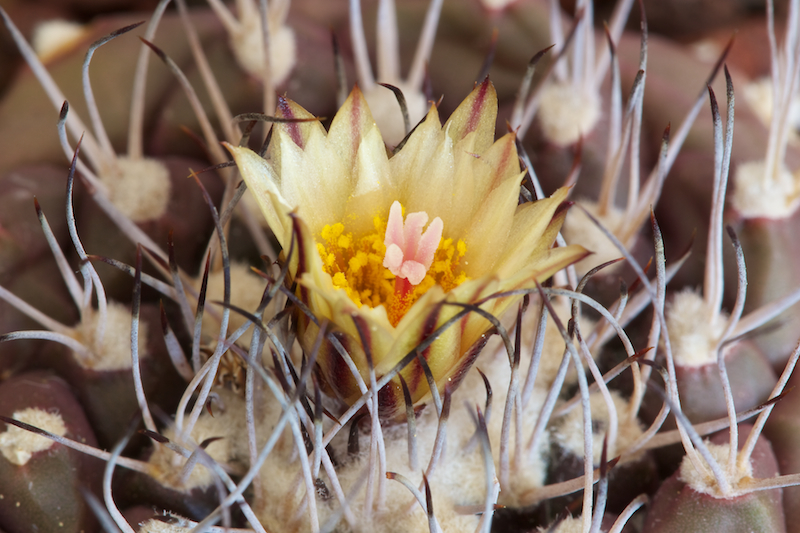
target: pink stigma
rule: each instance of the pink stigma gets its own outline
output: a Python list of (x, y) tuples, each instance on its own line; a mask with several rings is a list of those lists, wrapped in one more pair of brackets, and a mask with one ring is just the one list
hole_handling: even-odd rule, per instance
[(423, 234), (422, 230), (428, 219), (428, 215), (424, 212), (411, 213), (407, 215), (404, 224), (401, 204), (396, 201), (391, 205), (384, 243), (386, 247), (386, 254), (382, 265), (391, 271), (396, 277), (407, 279), (412, 285), (418, 285), (424, 278), (433, 261), (434, 254), (441, 239), (443, 228), (443, 222), (438, 216), (430, 223)]

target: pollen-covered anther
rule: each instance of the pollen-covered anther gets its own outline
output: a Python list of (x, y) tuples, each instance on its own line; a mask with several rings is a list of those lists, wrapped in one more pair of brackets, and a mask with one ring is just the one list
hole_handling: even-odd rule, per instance
[(417, 285), (422, 282), (433, 261), (434, 255), (442, 236), (443, 228), (443, 222), (439, 217), (435, 217), (423, 234), (423, 226), (428, 222), (428, 215), (424, 212), (410, 213), (403, 222), (402, 205), (397, 200), (391, 205), (384, 243), (387, 251), (382, 265), (396, 276), (407, 279), (412, 285)]

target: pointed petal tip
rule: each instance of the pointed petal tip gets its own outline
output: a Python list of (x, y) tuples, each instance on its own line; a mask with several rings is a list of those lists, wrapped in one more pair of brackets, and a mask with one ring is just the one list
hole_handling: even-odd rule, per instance
[(466, 99), (474, 99), (474, 108), (476, 111), (480, 110), (482, 111), (487, 103), (495, 102), (497, 101), (496, 90), (493, 84), (487, 76), (484, 81), (477, 85)]
[(487, 77), (483, 82), (476, 86), (472, 91), (461, 103), (448, 120), (446, 128), (455, 142), (459, 142), (473, 132), (477, 134), (476, 143), (472, 149), (477, 153), (481, 153), (494, 143), (495, 124), (497, 113), (497, 95), (494, 86)]
[(354, 151), (350, 156), (354, 157), (360, 141), (376, 125), (368, 103), (364, 94), (356, 83), (345, 101), (336, 113), (328, 133), (335, 139), (340, 135), (350, 143), (356, 143), (345, 148)]
[(556, 217), (567, 211), (573, 206), (575, 202), (573, 201), (567, 200), (569, 201), (562, 201), (557, 207), (553, 217), (555, 218)]
[(340, 111), (348, 106), (348, 104), (352, 104), (354, 102), (364, 102), (364, 105), (366, 105), (366, 100), (363, 92), (360, 87), (357, 81), (354, 85), (345, 102), (340, 108)]
[(494, 96), (496, 99), (496, 90), (488, 75), (487, 75), (481, 83), (477, 85), (476, 89), (472, 92), (477, 92), (482, 98)]
[(246, 147), (237, 146), (227, 142), (228, 141), (222, 141), (221, 143), (227, 150), (231, 155), (236, 163), (239, 164), (239, 158), (248, 151), (250, 151), (250, 149)]
[(575, 261), (576, 263), (581, 261), (591, 255), (595, 255), (595, 252), (586, 248), (581, 245), (570, 245), (580, 249), (575, 252), (577, 257), (578, 257)]
[(279, 94), (277, 97), (277, 111), (282, 113), (286, 109), (288, 109), (291, 101), (283, 94)]

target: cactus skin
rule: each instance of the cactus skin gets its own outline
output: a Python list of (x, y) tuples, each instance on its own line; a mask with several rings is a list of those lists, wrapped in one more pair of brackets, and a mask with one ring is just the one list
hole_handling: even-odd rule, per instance
[[(800, 411), (797, 406), (800, 399), (800, 392), (796, 388), (800, 383), (800, 373), (796, 369), (787, 385), (787, 389), (794, 387), (796, 389), (788, 393), (785, 398), (776, 405), (765, 426), (764, 434), (770, 441), (778, 461), (779, 470), (782, 475), (800, 472), (800, 448), (797, 443), (800, 442)], [(787, 532), (800, 532), (800, 487), (788, 487), (783, 489), (783, 499), (786, 516)]]
[[(58, 444), (53, 444), (49, 449), (35, 453), (25, 465), (17, 466), (0, 455), (0, 526), (10, 533), (40, 532), (91, 533), (97, 529), (96, 521), (80, 489), (84, 488), (99, 495), (104, 463)], [(29, 407), (60, 413), (67, 428), (66, 437), (97, 447), (96, 439), (81, 407), (63, 380), (43, 372), (35, 372), (14, 377), (0, 384), (0, 413), (7, 416)]]
[[(52, 366), (75, 390), (76, 394), (83, 406), (102, 447), (110, 449), (123, 437), (130, 421), (140, 410), (135, 394), (131, 367), (120, 370), (102, 371), (81, 366), (70, 354)], [(177, 404), (182, 389), (174, 385), (181, 382), (166, 353), (162, 334), (160, 330), (160, 311), (156, 305), (147, 304), (142, 306), (140, 318), (142, 324), (147, 324), (146, 352), (141, 354), (140, 365), (147, 398), (169, 409), (173, 409)]]
[[(474, 76), (479, 70), (484, 53), (484, 49), (479, 49), (488, 39), (489, 27), (486, 14), (482, 12), (472, 13), (478, 10), (478, 0), (448, 0), (446, 3), (451, 11), (449, 27), (444, 26), (445, 31), (441, 32), (437, 39), (437, 48), (441, 49), (444, 44), (444, 53), (438, 53), (430, 67), (431, 76), (436, 84), (436, 93), (448, 95), (443, 102), (443, 106), (451, 106), (450, 102), (458, 102), (463, 94), (464, 88), (468, 87)], [(315, 39), (312, 47), (306, 41), (307, 49), (314, 51), (310, 58), (306, 58), (315, 66), (310, 68), (309, 62), (305, 62), (302, 69), (295, 73), (296, 77), (287, 91), (292, 98), (306, 105), (317, 115), (324, 116), (332, 116), (332, 109), (335, 109), (333, 89), (334, 85), (332, 78), (329, 54), (319, 52), (326, 49), (329, 36), (327, 29), (331, 27), (338, 28), (337, 32), (343, 40), (345, 51), (345, 61), (352, 72), (352, 66), (349, 62), (351, 54), (348, 49), (348, 41), (345, 28), (346, 23), (339, 12), (334, 20), (333, 11), (344, 11), (331, 2), (329, 7), (329, 0), (300, 1), (296, 0), (292, 8), (292, 16), (299, 20), (294, 21), (304, 23), (305, 39)], [(671, 120), (676, 120), (682, 113), (680, 107), (693, 99), (698, 88), (696, 81), (688, 81), (691, 77), (686, 75), (693, 69), (699, 71), (697, 81), (706, 75), (707, 65), (694, 58), (695, 53), (666, 41), (659, 41), (658, 37), (653, 37), (651, 45), (651, 61), (648, 67), (647, 111), (645, 128), (650, 127), (654, 129), (653, 139), (657, 139), (666, 123)], [(492, 14), (492, 24), (500, 28), (500, 45), (497, 50), (499, 59), (492, 68), (492, 79), (498, 86), (498, 91), (503, 92), (500, 88), (501, 80), (505, 80), (504, 100), (506, 108), (510, 107), (509, 102), (517, 89), (519, 78), (530, 53), (550, 44), (543, 22), (546, 18), (543, 12), (545, 2), (524, 0), (515, 4), (508, 12), (508, 16), (504, 17), (502, 13)], [(189, 124), (189, 130), (198, 131), (196, 124), (191, 120), (184, 119), (189, 113), (185, 111), (184, 96), (177, 91), (173, 90), (174, 81), (171, 75), (161, 65), (153, 64), (151, 70), (151, 79), (157, 87), (148, 90), (148, 115), (156, 115), (148, 120), (148, 137), (146, 152), (151, 155), (160, 157), (166, 154), (182, 153), (195, 155), (199, 154), (197, 149), (191, 150), (186, 148), (187, 144), (194, 142), (178, 130), (176, 124)], [(688, 158), (684, 158), (684, 171), (673, 173), (674, 177), (667, 180), (667, 184), (676, 183), (668, 196), (672, 204), (677, 204), (676, 208), (672, 210), (674, 220), (664, 219), (666, 234), (671, 235), (672, 239), (667, 246), (668, 254), (684, 247), (694, 227), (700, 227), (698, 235), (705, 235), (704, 229), (707, 219), (708, 194), (702, 196), (696, 193), (698, 188), (702, 188), (708, 181), (711, 166), (710, 159), (711, 150), (706, 145), (699, 148), (695, 147), (695, 152), (704, 156), (707, 164), (701, 168)], [(50, 146), (50, 152), (55, 152), (55, 157), (52, 153), (46, 158), (40, 160), (57, 161), (64, 167), (63, 156), (59, 150), (52, 150), (52, 143), (42, 142), (42, 138), (46, 136), (41, 132), (53, 133), (52, 128), (48, 127), (54, 115), (53, 111), (48, 105), (38, 106), (46, 110), (48, 114), (43, 115), (32, 116), (28, 108), (16, 110), (23, 112), (17, 113), (11, 112), (7, 115), (2, 113), (2, 109), (13, 108), (14, 104), (10, 106), (0, 105), (0, 115), (14, 117), (24, 117), (25, 121), (11, 120), (0, 122), (8, 125), (0, 125), (0, 137), (5, 138), (8, 142), (3, 144), (8, 146), (4, 156), (0, 162), (0, 166), (13, 163), (15, 167), (22, 161), (27, 161), (21, 156), (30, 151), (39, 151), (42, 146)], [(124, 500), (130, 500), (141, 495), (141, 500), (149, 503), (153, 502), (198, 519), (207, 514), (216, 502), (217, 494), (181, 493), (176, 493), (168, 495), (162, 495), (154, 490), (148, 489), (139, 479), (135, 484), (131, 480), (135, 478), (144, 478), (154, 484), (152, 480), (139, 473), (132, 473), (119, 468), (115, 475), (114, 494), (121, 508), (133, 503)], [(109, 231), (106, 223), (92, 224), (90, 210), (94, 210), (96, 215), (97, 208), (91, 204), (91, 199), (85, 203), (77, 206), (79, 217), (84, 217), (79, 222), (81, 235), (86, 237), (88, 242), (93, 232), (96, 238), (93, 243), (87, 246), (89, 253), (103, 254), (131, 263), (130, 254), (132, 247), (128, 241), (120, 238), (116, 230)], [(138, 44), (131, 46), (126, 42), (122, 55), (119, 51), (98, 53), (97, 60), (93, 67), (93, 76), (98, 88), (102, 82), (108, 83), (109, 89), (96, 91), (100, 94), (117, 96), (121, 91), (116, 85), (126, 89), (129, 84), (132, 61), (128, 57), (128, 51), (136, 51)], [(224, 92), (227, 98), (237, 98), (239, 103), (233, 107), (238, 111), (249, 111), (260, 108), (250, 105), (242, 105), (241, 102), (246, 100), (239, 93), (245, 93), (253, 100), (251, 93), (255, 93), (259, 97), (260, 86), (254, 89), (253, 84), (242, 83), (241, 76), (234, 75), (236, 68), (229, 59), (229, 54), (218, 53), (214, 56), (224, 56), (221, 62), (218, 57), (211, 58), (216, 60), (212, 68), (227, 86)], [(535, 156), (537, 166), (547, 162), (552, 168), (537, 168), (543, 177), (547, 176), (551, 177), (553, 187), (547, 187), (552, 190), (556, 183), (560, 185), (573, 160), (573, 153), (548, 154), (549, 147), (537, 146), (535, 153), (531, 150), (531, 154)], [(178, 27), (176, 18), (168, 13), (165, 22), (165, 29), (158, 34), (157, 44), (165, 48), (182, 65), (187, 65), (191, 62), (186, 59), (185, 44), (185, 37)], [(213, 19), (209, 22), (210, 17), (200, 9), (193, 8), (192, 18), (205, 20), (201, 26), (201, 32), (204, 45), (214, 45), (214, 48), (206, 47), (214, 52), (219, 52), (219, 48), (225, 48), (227, 44), (215, 27), (219, 25)], [(579, 186), (590, 186), (590, 178), (592, 174), (598, 175), (604, 165), (600, 154), (601, 150), (592, 151), (590, 146), (584, 146), (585, 155), (583, 160), (584, 168)], [(110, 282), (110, 277), (105, 274), (112, 271), (106, 270), (100, 275), (104, 281), (109, 280), (109, 286), (113, 288), (114, 294), (123, 296), (125, 301), (129, 301), (130, 291), (130, 280), (126, 278), (117, 278), (121, 283)], [(639, 35), (625, 36), (632, 43), (626, 48), (634, 52), (635, 57), (626, 61), (629, 65), (627, 78), (623, 85), (628, 88), (631, 75), (630, 71), (635, 71), (638, 67)], [(49, 276), (41, 274), (36, 275), (31, 271), (43, 271), (43, 264), (35, 264), (32, 258), (28, 264), (34, 267), (25, 272), (25, 277), (29, 280), (41, 280), (40, 287), (47, 293), (51, 292)], [(402, 2), (401, 9), (414, 10), (420, 16), (412, 18), (407, 16), (401, 17), (401, 23), (409, 24), (406, 19), (413, 21), (420, 19), (423, 11), (427, 4), (427, 0), (410, 0)], [(20, 367), (15, 363), (28, 361), (23, 368), (30, 368), (31, 359), (22, 354), (22, 350), (17, 350), (17, 346), (21, 346), (21, 341), (17, 343), (9, 343), (0, 347), (2, 349), (12, 347), (17, 356), (12, 359), (11, 367), (14, 373), (20, 372)], [(630, 489), (643, 477), (632, 474), (624, 473), (622, 464), (611, 471), (611, 476), (626, 484)], [(545, 522), (523, 524), (521, 518), (519, 523), (514, 523), (514, 527), (504, 527), (499, 519), (494, 525), (494, 531), (528, 531)], [(798, 448), (795, 443), (800, 442), (800, 424), (796, 425), (796, 432), (790, 427), (781, 442), (785, 444), (784, 448)], [(112, 415), (109, 419), (113, 418), (112, 422), (121, 427), (127, 420), (128, 409), (113, 411), (108, 401), (108, 405), (103, 405)], [(240, 255), (255, 256), (256, 254), (252, 249), (248, 248), (248, 239), (240, 239), (230, 245), (237, 246), (245, 251), (235, 251), (234, 256), (239, 257), (236, 253)], [(175, 413), (170, 405), (159, 399), (148, 390), (148, 400), (160, 407), (169, 414)], [(73, 310), (68, 298), (52, 299), (47, 303), (62, 310)], [(29, 329), (28, 325), (24, 327), (17, 326), (4, 316), (0, 320), (5, 327), (0, 329), (0, 333), (22, 329)], [(63, 377), (72, 381), (72, 377), (61, 368), (52, 363), (53, 357), (49, 357), (46, 362), (42, 354), (35, 357), (51, 368), (57, 368)], [(696, 272), (692, 275), (688, 274), (694, 271), (688, 270), (687, 274), (678, 274), (684, 283), (696, 284), (702, 276)], [(122, 26), (122, 22), (114, 21), (106, 24), (105, 28), (95, 28), (96, 38), (112, 29)], [(52, 224), (61, 221), (63, 217), (63, 212), (59, 215), (56, 211), (48, 208), (43, 201), (43, 206)], [(202, 205), (197, 199), (190, 200), (185, 198), (181, 200), (185, 206), (190, 206), (203, 214), (207, 214)], [(176, 235), (176, 250), (178, 254), (190, 248), (189, 241)], [(599, 293), (610, 298), (600, 298), (601, 303), (611, 301), (611, 296), (616, 297), (616, 283), (612, 283), (608, 292), (603, 291)], [(371, 0), (364, 2), (368, 20), (373, 20), (373, 14), (370, 10), (374, 11), (377, 1)], [(181, 265), (196, 272), (199, 262), (188, 258), (184, 264), (179, 257)], [(753, 370), (752, 372), (739, 372), (742, 377), (757, 379), (767, 374)], [(416, 27), (401, 30), (401, 39), (407, 40), (415, 35)], [(155, 394), (161, 393), (161, 387), (173, 387), (175, 392), (179, 392), (183, 384), (178, 380), (172, 385), (165, 385), (161, 383)], [(92, 424), (99, 435), (104, 430), (99, 426), (103, 421), (101, 417), (93, 418)], [(698, 257), (702, 256), (701, 250), (704, 246), (702, 237), (696, 243), (694, 256)], [(127, 115), (126, 113), (118, 120), (109, 121), (120, 125), (119, 129), (124, 129), (127, 124)], [(657, 142), (649, 142), (646, 138), (642, 138), (643, 150), (652, 149), (657, 146)], [(83, 57), (85, 46), (81, 46), (76, 49), (74, 58), (79, 62)], [(138, 529), (139, 519), (130, 517), (126, 511), (125, 516), (134, 529)], [(74, 60), (71, 65), (65, 65), (60, 70), (64, 72), (68, 71), (72, 73), (77, 72)], [(757, 260), (753, 252), (747, 251), (746, 255), (749, 267)], [(700, 399), (684, 402), (687, 410), (696, 404), (704, 402), (701, 395)], [(0, 529), (6, 533), (18, 533), (18, 530), (9, 529), (0, 519)], [(48, 480), (48, 484), (57, 492), (59, 481), (55, 476), (52, 480)], [(758, 531), (776, 530), (781, 531), (782, 529), (770, 527), (769, 525), (759, 524)], [(130, 373), (124, 375), (120, 374), (119, 381), (130, 385)], [(35, 237), (40, 238), (39, 228), (35, 223), (31, 226)], [(122, 134), (118, 133), (114, 138), (114, 146), (120, 146)], [(671, 56), (663, 54), (665, 47), (673, 50), (673, 60), (669, 60)], [(625, 492), (612, 489), (610, 497), (620, 496)], [(96, 396), (97, 392), (88, 392), (89, 387), (85, 387), (88, 391), (83, 393), (86, 398)], [(598, 141), (602, 135), (595, 135), (594, 137), (587, 139), (587, 145), (594, 141)], [(315, 13), (316, 21), (323, 21), (325, 24), (311, 23), (311, 13)], [(791, 411), (792, 394), (784, 402)], [(644, 160), (651, 159), (650, 163), (643, 165), (647, 167), (656, 156), (651, 152)], [(723, 529), (722, 525), (714, 524), (715, 528), (708, 526), (705, 530)], [(0, 186), (0, 191), (4, 191), (0, 196), (0, 204), (5, 197), (6, 189)], [(113, 384), (100, 382), (100, 384), (113, 391)], [(685, 168), (693, 165), (698, 167), (697, 171), (690, 172)], [(0, 356), (0, 373), (10, 366), (4, 366)], [(84, 192), (82, 185), (78, 184), (76, 193), (80, 194)], [(31, 137), (31, 128), (39, 134), (39, 138)], [(193, 185), (182, 180), (181, 186), (188, 186), (191, 190)], [(664, 216), (671, 203), (665, 201), (664, 205), (668, 207), (662, 210)], [(695, 12), (695, 23), (702, 25), (701, 17), (697, 17)], [(63, 183), (53, 189), (63, 193)], [(781, 443), (776, 442), (776, 455), (782, 458), (778, 452)], [(163, 236), (156, 239), (159, 244), (164, 244), (165, 240)], [(697, 509), (701, 515), (706, 514), (704, 506)], [(693, 181), (699, 183), (694, 190), (689, 187)], [(712, 378), (716, 378), (716, 368), (711, 367)], [(495, 418), (498, 417), (498, 404), (495, 400)], [(666, 75), (662, 72), (666, 68), (675, 70)], [(797, 330), (785, 329), (792, 335), (798, 334)], [(64, 172), (58, 172), (59, 181), (64, 179)], [(495, 391), (505, 383), (494, 383)], [(734, 392), (742, 390), (738, 384), (734, 384)], [(764, 395), (759, 394), (758, 400), (752, 399), (756, 403), (766, 395), (766, 390)], [(96, 398), (96, 402), (101, 404), (106, 403), (102, 398)], [(30, 202), (23, 202), (25, 209), (30, 209)], [(8, 372), (0, 376), (0, 381), (12, 373)], [(754, 278), (756, 274), (751, 275), (751, 288), (755, 283)], [(785, 289), (789, 290), (793, 288), (793, 284), (787, 283)], [(87, 404), (85, 409), (91, 415), (92, 408)], [(609, 501), (608, 507), (614, 510), (615, 504)], [(673, 282), (670, 286), (670, 290), (680, 285)], [(711, 138), (710, 134), (701, 136), (707, 141)], [(145, 293), (144, 299), (147, 300), (154, 297)], [(635, 342), (637, 349), (646, 345)], [(127, 74), (123, 77), (117, 73), (121, 70)], [(70, 324), (75, 320), (62, 320), (62, 322)], [(787, 514), (791, 517), (791, 507), (787, 507)], [(193, 168), (197, 170), (207, 165), (198, 165)], [(2, 487), (4, 478), (0, 475), (0, 487)], [(103, 118), (108, 119), (103, 105)], [(737, 130), (736, 139), (741, 137), (740, 130)], [(780, 263), (776, 262), (772, 267), (776, 268), (780, 267)], [(735, 157), (740, 153), (740, 149), (734, 150)], [(27, 524), (23, 531), (28, 531), (31, 524)], [(444, 107), (443, 114), (449, 114), (449, 110)], [(10, 132), (13, 135), (3, 136), (3, 132)], [(207, 235), (207, 227), (203, 233), (203, 240)], [(143, 459), (142, 455), (132, 454), (139, 459)], [(171, 320), (173, 327), (179, 320)], [(702, 500), (696, 505), (707, 505)], [(147, 514), (147, 509), (142, 509), (143, 516)], [(61, 6), (57, 8), (66, 12), (66, 8)], [(107, 65), (102, 62), (104, 58), (108, 58)], [(23, 91), (29, 94), (33, 97), (33, 91)], [(683, 194), (678, 194), (680, 188), (685, 190)], [(689, 91), (689, 96), (684, 95), (682, 91)], [(547, 502), (543, 507), (554, 504), (552, 502)], [(786, 261), (785, 265), (791, 265), (793, 261)], [(475, 401), (482, 401), (483, 397), (479, 396)], [(796, 463), (800, 472), (800, 459)], [(5, 251), (0, 245), (0, 255)], [(627, 275), (625, 278), (628, 282), (632, 277)], [(725, 268), (731, 273), (736, 269)], [(720, 413), (725, 411), (718, 409), (714, 413)], [(1, 410), (0, 414), (12, 414)], [(113, 438), (107, 437), (106, 441), (111, 442)], [(137, 5), (137, 9), (141, 9), (145, 6)], [(677, 179), (682, 177), (674, 174), (682, 174), (683, 180)], [(4, 211), (0, 207), (0, 218)], [(52, 141), (53, 134), (46, 140)], [(13, 139), (17, 140), (15, 144), (9, 141)], [(55, 283), (60, 285), (60, 280), (56, 279)], [(125, 455), (131, 455), (130, 448)], [(694, 525), (699, 530), (703, 530), (700, 526)], [(676, 57), (675, 53), (681, 53), (680, 57)], [(780, 463), (783, 468), (784, 463), (781, 458)], [(194, 506), (195, 510), (185, 509)], [(532, 44), (537, 38), (540, 42)], [(736, 285), (728, 283), (729, 288)], [(604, 525), (603, 530), (607, 530), (608, 526)], [(72, 3), (78, 3), (78, 0), (72, 0)], [(556, 167), (556, 163), (560, 163), (561, 167)], [(63, 209), (63, 200), (59, 205)], [(59, 288), (63, 294), (63, 288), (59, 285)], [(0, 432), (4, 424), (0, 423)], [(576, 471), (580, 471), (580, 465), (578, 465)], [(48, 256), (45, 261), (52, 261)], [(152, 4), (152, 0), (148, 0), (148, 4)], [(399, 523), (394, 527), (402, 527)], [(708, 127), (707, 119), (704, 126)], [(97, 25), (102, 25), (102, 19)], [(737, 125), (740, 119), (737, 115)], [(526, 145), (532, 145), (529, 140)], [(0, 228), (5, 227), (0, 222)], [(747, 235), (742, 235), (743, 241)], [(6, 283), (1, 278), (0, 283)], [(775, 379), (770, 373), (770, 379)], [(26, 74), (19, 77), (24, 79)], [(686, 190), (693, 191), (685, 194)], [(758, 268), (753, 264), (752, 269)], [(29, 9), (36, 9), (31, 5)], [(20, 7), (17, 11), (24, 11)], [(404, 49), (411, 49), (404, 45)], [(708, 397), (708, 393), (701, 391)], [(800, 526), (800, 519), (796, 521)], [(137, 20), (145, 17), (136, 17)], [(88, 19), (88, 14), (83, 16)], [(602, 21), (602, 16), (597, 18)], [(699, 225), (694, 221), (699, 220)], [(595, 288), (590, 286), (590, 291)], [(659, 400), (658, 407), (662, 404)], [(788, 489), (784, 494), (789, 494)], [(653, 22), (653, 28), (657, 24)], [(30, 141), (36, 138), (36, 142)], [(755, 147), (750, 151), (756, 151)], [(789, 270), (788, 266), (783, 270)], [(4, 272), (1, 266), (0, 272)], [(186, 348), (186, 342), (182, 345)], [(84, 376), (86, 381), (90, 379)], [(800, 513), (800, 505), (797, 512)], [(748, 387), (751, 382), (747, 381)], [(19, 149), (20, 146), (26, 150)], [(570, 465), (559, 465), (565, 467)], [(660, 482), (658, 479), (653, 482)], [(445, 20), (446, 25), (449, 20)], [(168, 25), (171, 20), (172, 25)], [(622, 43), (619, 48), (623, 48)], [(736, 47), (741, 49), (741, 45)], [(98, 75), (101, 71), (103, 75)], [(700, 385), (698, 389), (704, 387)], [(0, 461), (4, 460), (0, 456)], [(501, 118), (500, 123), (504, 122)], [(432, 408), (429, 404), (428, 409)], [(133, 21), (125, 19), (129, 22)], [(28, 268), (27, 264), (24, 268)]]
[[(0, 202), (0, 285), (51, 317), (63, 323), (75, 323), (78, 319), (77, 312), (61, 279), (45, 239), (33, 203), (33, 196), (39, 201), (58, 242), (67, 242), (68, 236), (64, 210), (65, 192), (63, 167), (41, 164), (33, 164), (20, 167), (0, 175)], [(33, 367), (48, 367), (49, 363), (44, 356), (41, 342), (24, 341), (17, 343), (0, 343), (0, 380)], [(41, 328), (38, 323), (20, 313), (5, 301), (0, 301), (0, 329), (1, 333)]]
[(115, 493), (120, 495), (120, 505), (149, 509), (166, 509), (173, 513), (195, 520), (201, 520), (214, 510), (219, 502), (219, 496), (215, 487), (210, 487), (188, 491), (183, 491), (164, 486), (152, 477), (138, 472), (120, 469), (115, 477)]
[(786, 532), (783, 511), (777, 512), (775, 508), (780, 508), (780, 500), (764, 492), (760, 492), (728, 500), (721, 500), (696, 492), (673, 475), (662, 484), (654, 499), (644, 530), (650, 533), (710, 533), (714, 532), (737, 533), (748, 533), (753, 531)]
[[(800, 227), (800, 210), (789, 218), (776, 220), (764, 219), (745, 219), (738, 230), (747, 259), (748, 281), (748, 296), (744, 312), (752, 310), (787, 295), (797, 285), (800, 278), (800, 270), (788, 266), (795, 263), (800, 255), (800, 242), (797, 238), (797, 232)], [(762, 350), (778, 372), (782, 369), (797, 342), (797, 336), (800, 329), (800, 308), (796, 304), (787, 310), (776, 320), (778, 328), (758, 335), (753, 340)]]
[[(769, 362), (753, 342), (744, 340), (729, 349), (725, 357), (726, 367), (737, 410), (749, 409), (767, 400), (777, 380)], [(712, 364), (696, 367), (681, 366), (676, 364), (676, 372), (682, 409), (690, 421), (698, 423), (723, 417), (727, 414), (722, 386), (720, 381), (718, 365)]]
[[(189, 176), (193, 171), (199, 172), (209, 166), (206, 162), (191, 158), (172, 156), (157, 159), (168, 169), (171, 191), (166, 210), (160, 217), (136, 223), (156, 243), (166, 248), (168, 236), (172, 231), (175, 244), (175, 256), (178, 266), (193, 275), (197, 273), (208, 239), (212, 232), (212, 219), (207, 209), (199, 208), (204, 202), (201, 190)], [(121, 237), (118, 229), (91, 197), (83, 186), (77, 186), (76, 217), (84, 247), (93, 254), (113, 258), (128, 264), (135, 264), (136, 245), (128, 239)], [(103, 281), (109, 297), (122, 301), (129, 300), (133, 285), (132, 277), (108, 265), (95, 260), (94, 265)], [(203, 172), (197, 176), (217, 206), (222, 201), (223, 180), (215, 172)]]
[[(643, 530), (649, 533), (723, 533), (749, 533), (754, 531), (780, 533), (786, 531), (781, 490), (760, 491), (728, 499), (721, 499), (697, 492), (681, 480), (678, 471), (664, 481), (652, 499)], [(778, 474), (778, 464), (770, 443), (765, 439), (759, 439), (751, 457), (753, 468), (753, 477), (758, 479), (772, 477)], [(751, 427), (740, 424), (739, 446), (743, 446)], [(718, 444), (726, 443), (729, 439), (727, 432), (721, 432), (710, 440)]]

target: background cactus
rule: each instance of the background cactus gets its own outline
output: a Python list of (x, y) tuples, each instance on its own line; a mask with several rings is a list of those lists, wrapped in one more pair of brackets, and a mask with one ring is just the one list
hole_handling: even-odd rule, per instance
[[(766, 158), (787, 171), (785, 187), (797, 186), (797, 124), (790, 121), (800, 54), (800, 0), (765, 5), (745, 17), (744, 2), (721, 2), (717, 11), (693, 11), (689, 20), (675, 2), (616, 2), (518, 0), (292, 1), (220, 3), (76, 1), (72, 2), (6, 2), (0, 49), (0, 509), (0, 531), (182, 531), (223, 526), (255, 531), (713, 531), (797, 531), (797, 471), (796, 391), (783, 392), (798, 359), (796, 212), (752, 215), (726, 206), (726, 181), (751, 161)], [(352, 111), (355, 147), (362, 132), (381, 130), (388, 159), (405, 149), (404, 138), (434, 101), (443, 123), (471, 91), (491, 86), (497, 97), (497, 138), (514, 131), (482, 159), (489, 137), (467, 158), (477, 166), (505, 161), (502, 175), (521, 178), (518, 213), (536, 211), (531, 202), (572, 184), (570, 202), (551, 208), (542, 230), (551, 238), (567, 215), (559, 246), (581, 244), (599, 253), (558, 272), (543, 286), (517, 284), (519, 303), (497, 318), (478, 297), (442, 304), (457, 325), (483, 321), (475, 345), (454, 350), (474, 365), (424, 360), (453, 336), (444, 319), (431, 323), (398, 367), (374, 365), (368, 327), (339, 308), (326, 310), (299, 272), (315, 245), (298, 238), (298, 212), (265, 217), (273, 224), (289, 220), (284, 232), (266, 223), (221, 144), (249, 147), (278, 169), (321, 123), (326, 130), (356, 79), (376, 119)], [(775, 108), (764, 102), (745, 86), (771, 72), (780, 79)], [(156, 188), (118, 184), (146, 163)], [(451, 134), (463, 141), (476, 126), (460, 118)], [(337, 397), (336, 371), (347, 378), (347, 401)], [(79, 23), (67, 28), (40, 23), (62, 18)], [(437, 375), (444, 368), (461, 368), (450, 380)], [(728, 44), (733, 28), (742, 28), (738, 41)], [(776, 67), (769, 69), (771, 31)]]

